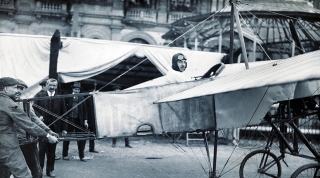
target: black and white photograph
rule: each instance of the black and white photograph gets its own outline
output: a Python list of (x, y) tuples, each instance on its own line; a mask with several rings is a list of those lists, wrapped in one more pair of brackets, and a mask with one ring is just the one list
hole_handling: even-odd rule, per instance
[(284, 178), (320, 178), (320, 0), (0, 0), (0, 178), (205, 178), (228, 178), (232, 177), (247, 178), (263, 177)]

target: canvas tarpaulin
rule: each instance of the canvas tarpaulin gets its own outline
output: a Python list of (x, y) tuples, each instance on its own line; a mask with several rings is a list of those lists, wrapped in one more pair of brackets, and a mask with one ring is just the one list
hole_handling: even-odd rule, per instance
[[(193, 76), (200, 75), (207, 71), (210, 67), (219, 62), (224, 54), (209, 52), (193, 51), (186, 49), (164, 47), (112, 41), (67, 37), (69, 38), (60, 38), (64, 46), (59, 50), (58, 63), (58, 67), (57, 71), (62, 82), (66, 83), (83, 80), (99, 74), (113, 67), (122, 61), (133, 55), (141, 57), (147, 57), (164, 76), (171, 67), (171, 59), (173, 55), (179, 52), (183, 53), (188, 59), (188, 67), (185, 73)], [(47, 36), (18, 35), (16, 34), (0, 34), (0, 77), (12, 77), (21, 79), (26, 82), (28, 86), (31, 86), (29, 90), (35, 87), (39, 88), (38, 83), (49, 75), (49, 70), (50, 41), (51, 37)]]

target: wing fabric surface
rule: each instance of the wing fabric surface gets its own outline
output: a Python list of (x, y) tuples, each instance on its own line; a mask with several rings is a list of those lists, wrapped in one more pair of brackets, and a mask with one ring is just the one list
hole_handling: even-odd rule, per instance
[[(212, 81), (168, 97), (156, 102), (162, 106), (172, 103), (183, 106), (183, 103), (190, 103), (197, 98), (212, 97), (214, 101), (213, 107), (215, 120), (216, 124), (216, 128), (228, 128), (259, 124), (274, 102), (311, 96), (320, 94), (320, 51), (316, 51), (310, 53), (297, 56), (289, 59), (281, 60), (257, 67), (241, 72), (227, 76), (219, 77)], [(175, 109), (178, 110), (186, 110), (186, 107)]]
[[(206, 79), (197, 81), (178, 83), (142, 88), (137, 89), (108, 92), (100, 92), (94, 95), (94, 101), (97, 129), (97, 134), (98, 138), (107, 137), (132, 136), (136, 134), (139, 126), (147, 124), (153, 127), (154, 133), (159, 134), (170, 131), (173, 132), (184, 131), (186, 130), (191, 131), (208, 126), (213, 126), (213, 121), (212, 117), (209, 119), (202, 116), (207, 116), (212, 115), (212, 110), (207, 109), (202, 112), (202, 104), (209, 103), (202, 100), (192, 101), (192, 106), (187, 103), (183, 103), (183, 107), (188, 107), (187, 111), (182, 110), (174, 114), (171, 107), (177, 108), (180, 107), (173, 104), (162, 106), (157, 105), (152, 103), (155, 101), (165, 97), (202, 84), (210, 81), (213, 79)], [(169, 117), (164, 119), (169, 120), (169, 121), (164, 122), (163, 117)], [(179, 113), (183, 113), (181, 117), (178, 117)], [(158, 112), (164, 113), (161, 116)], [(207, 104), (208, 107), (212, 108), (213, 107)], [(209, 100), (209, 98), (204, 98), (205, 100)], [(170, 128), (165, 130), (164, 128)]]
[(174, 101), (202, 96), (228, 92), (239, 90), (261, 87), (266, 86), (277, 85), (286, 83), (290, 83), (320, 78), (320, 50), (316, 51), (305, 54), (282, 60), (278, 60), (275, 62), (271, 62), (267, 64), (256, 67), (240, 72), (226, 76), (218, 77), (213, 81), (176, 94), (163, 99), (154, 103), (160, 103), (165, 102)]

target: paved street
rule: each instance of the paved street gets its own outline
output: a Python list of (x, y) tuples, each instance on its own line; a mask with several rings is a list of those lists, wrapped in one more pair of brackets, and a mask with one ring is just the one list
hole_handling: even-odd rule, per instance
[[(111, 148), (111, 138), (96, 140), (96, 148), (101, 153), (92, 153), (88, 152), (88, 141), (86, 145), (85, 156), (88, 162), (82, 162), (78, 160), (78, 153), (75, 140), (70, 143), (71, 148), (69, 152), (70, 161), (60, 160), (56, 161), (55, 168), (55, 173), (57, 177), (64, 178), (72, 178), (76, 177), (81, 178), (117, 178), (121, 177), (132, 178), (148, 178), (152, 177), (159, 178), (208, 178), (208, 166), (206, 152), (202, 141), (192, 141), (190, 145), (186, 147), (186, 142), (184, 139), (178, 140), (178, 144), (172, 144), (172, 142), (168, 137), (160, 136), (150, 136), (146, 137), (134, 137), (130, 138), (130, 143), (133, 148), (125, 148), (123, 139), (119, 137), (116, 148)], [(240, 144), (238, 149), (231, 145), (218, 145), (218, 152), (217, 175), (223, 175), (220, 177), (238, 177), (239, 165), (243, 158), (250, 150), (251, 146)], [(290, 168), (287, 168), (282, 162), (282, 177), (289, 177), (296, 168), (311, 161), (305, 159), (288, 156), (286, 160)], [(62, 143), (59, 143), (57, 147), (57, 154), (61, 157)], [(213, 143), (210, 141), (210, 153), (211, 161), (213, 156)], [(273, 151), (276, 155), (280, 152)]]

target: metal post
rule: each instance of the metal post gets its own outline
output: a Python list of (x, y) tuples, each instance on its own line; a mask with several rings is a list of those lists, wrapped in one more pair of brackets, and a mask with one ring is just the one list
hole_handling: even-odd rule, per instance
[(230, 41), (229, 50), (230, 56), (229, 63), (232, 64), (233, 62), (233, 51), (234, 35), (234, 14), (233, 16), (234, 12), (234, 0), (230, 0), (229, 3), (230, 1), (231, 9), (230, 24)]
[(214, 142), (214, 148), (213, 163), (213, 167), (212, 172), (210, 176), (210, 178), (214, 178), (216, 177), (216, 173), (217, 157), (217, 153), (218, 137), (218, 130), (215, 130), (214, 133), (215, 133)]
[(220, 28), (219, 33), (219, 48), (218, 52), (221, 53), (222, 51), (222, 28)]
[(197, 51), (198, 43), (198, 38), (196, 34), (195, 41), (195, 45), (194, 43), (195, 49), (195, 51)]
[(255, 61), (256, 59), (256, 37), (254, 34), (253, 48), (253, 56), (251, 61)]
[(291, 52), (291, 57), (294, 57), (295, 53), (295, 42), (296, 41), (292, 40), (292, 44), (291, 47), (292, 45)]

